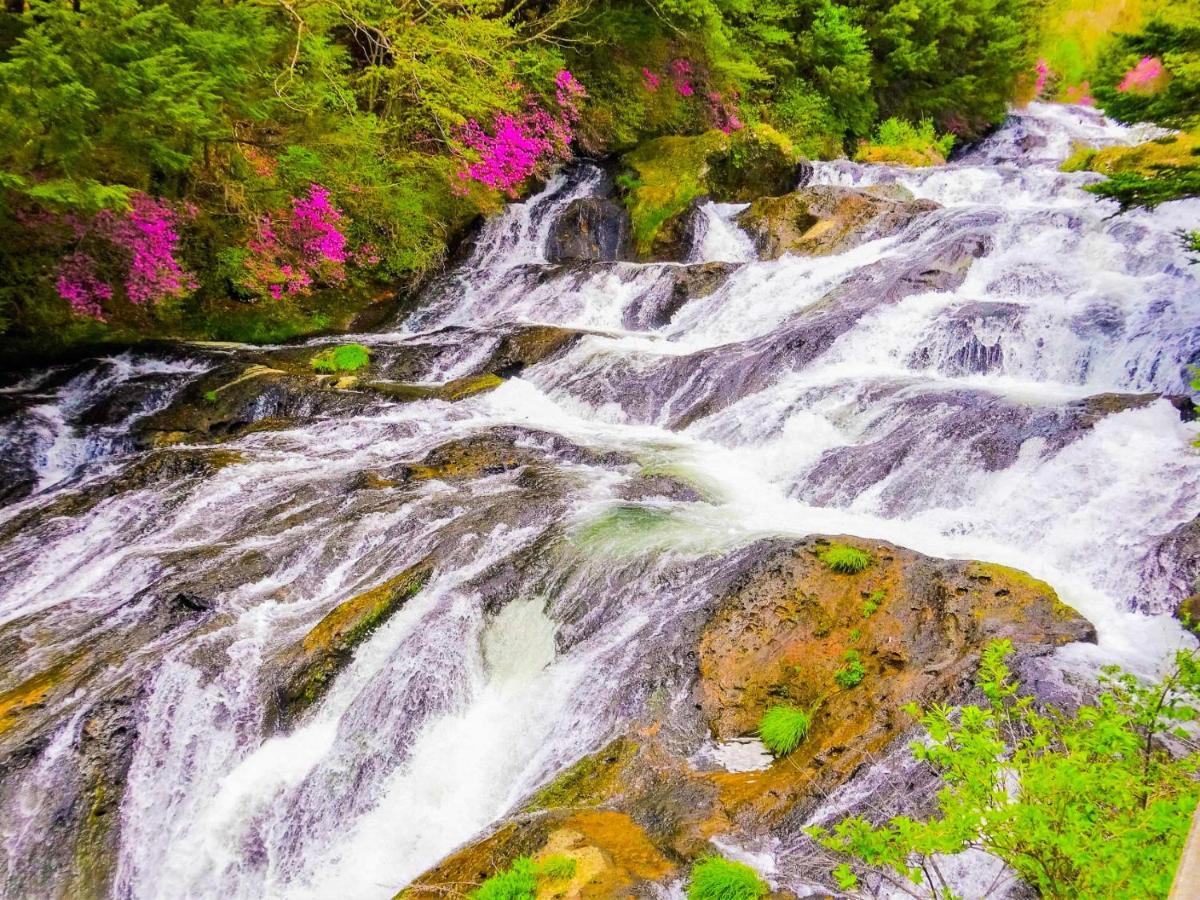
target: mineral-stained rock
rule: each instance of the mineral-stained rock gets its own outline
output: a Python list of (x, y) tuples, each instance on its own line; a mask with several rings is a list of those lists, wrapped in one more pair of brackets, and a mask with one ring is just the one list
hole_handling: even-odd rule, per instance
[[(430, 897), (452, 884), (464, 893), (520, 856), (598, 849), (605, 867), (594, 886), (580, 886), (578, 896), (650, 896), (645, 880), (664, 885), (683, 876), (691, 862), (712, 852), (711, 838), (721, 837), (741, 845), (797, 837), (800, 824), (828, 792), (851, 781), (913, 728), (914, 719), (902, 709), (909, 703), (960, 702), (969, 694), (981, 648), (994, 639), (1007, 638), (1017, 647), (1015, 668), (1070, 641), (1095, 641), (1093, 626), (1059, 600), (1050, 586), (1023, 572), (992, 564), (930, 558), (882, 541), (818, 538), (759, 542), (722, 560), (723, 578), (696, 633), (691, 695), (647, 715), (622, 737), (569, 767), (483, 838), (457, 851), (413, 883), (401, 896)], [(696, 720), (718, 742), (754, 733), (764, 712), (779, 703), (808, 709), (814, 718), (810, 733), (795, 751), (761, 771), (714, 771), (691, 764)], [(834, 573), (821, 558), (834, 540), (868, 553), (870, 564), (858, 574)], [(847, 689), (834, 676), (852, 649), (866, 669), (863, 681)], [(591, 852), (574, 856), (581, 868)], [(825, 871), (801, 873), (816, 880)]]
[(824, 255), (842, 252), (872, 240), (896, 234), (919, 215), (939, 208), (933, 201), (898, 197), (893, 190), (873, 188), (861, 189), (822, 185), (807, 187), (782, 196), (756, 199), (737, 219), (738, 224), (749, 233), (762, 259), (775, 259), (786, 253), (809, 255)]
[(431, 560), (423, 560), (382, 583), (337, 605), (296, 644), (284, 651), (268, 669), (274, 673), (275, 687), (268, 717), (268, 727), (286, 728), (325, 694), (337, 672), (352, 658), (354, 649), (397, 611), (426, 584), (432, 572)]

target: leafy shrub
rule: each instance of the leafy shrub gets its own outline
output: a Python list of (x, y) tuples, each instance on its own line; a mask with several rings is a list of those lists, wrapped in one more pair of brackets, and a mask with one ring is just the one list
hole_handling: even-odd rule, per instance
[(780, 705), (770, 708), (760, 721), (758, 731), (762, 743), (777, 756), (784, 756), (795, 750), (808, 734), (811, 726), (811, 714), (804, 710), (789, 706)]
[(730, 861), (715, 855), (700, 862), (693, 867), (687, 891), (688, 900), (757, 900), (769, 893), (770, 888), (760, 879), (755, 870), (744, 864)]
[(489, 878), (470, 894), (471, 900), (534, 900), (537, 895), (540, 880), (565, 880), (574, 876), (577, 861), (565, 856), (551, 856), (537, 864), (529, 857), (519, 857), (506, 869)]
[[(1173, 671), (1158, 683), (1147, 684), (1110, 666), (1101, 678), (1102, 694), (1073, 714), (1035, 708), (1032, 697), (1020, 695), (1005, 661), (1014, 649), (1005, 639), (986, 647), (977, 681), (988, 702), (985, 706), (933, 706), (920, 717), (929, 739), (912, 744), (913, 754), (942, 776), (944, 788), (937, 793), (938, 816), (923, 822), (900, 816), (877, 826), (859, 815), (843, 820), (831, 830), (812, 828), (808, 833), (824, 846), (848, 858), (833, 873), (843, 890), (911, 882), (927, 897), (951, 896), (931, 857), (976, 848), (1001, 859), (1044, 897), (1166, 897), (1200, 794), (1200, 759), (1191, 734), (1179, 725), (1196, 720), (1200, 702), (1200, 664), (1194, 651), (1178, 651)], [(1172, 755), (1166, 739), (1187, 752)]]
[(863, 681), (866, 673), (860, 654), (855, 650), (851, 649), (846, 651), (843, 657), (843, 665), (834, 672), (834, 679), (842, 688), (849, 689), (855, 687)]
[(819, 554), (819, 558), (832, 571), (843, 574), (856, 574), (862, 572), (870, 565), (871, 559), (867, 553), (858, 549), (839, 544), (834, 544)]
[(342, 345), (322, 351), (313, 356), (310, 362), (312, 367), (316, 372), (329, 373), (354, 372), (368, 365), (370, 361), (370, 350), (359, 343)]

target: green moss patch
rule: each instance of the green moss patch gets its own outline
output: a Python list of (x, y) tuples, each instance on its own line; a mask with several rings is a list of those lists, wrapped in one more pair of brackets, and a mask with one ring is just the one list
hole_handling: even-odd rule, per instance
[(313, 356), (310, 361), (313, 370), (320, 373), (345, 373), (357, 371), (369, 365), (370, 361), (370, 350), (362, 344), (353, 343), (330, 348), (320, 352)]

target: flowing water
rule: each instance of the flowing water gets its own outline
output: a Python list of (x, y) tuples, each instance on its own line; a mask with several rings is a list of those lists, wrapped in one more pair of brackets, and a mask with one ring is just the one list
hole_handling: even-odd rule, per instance
[[(44, 724), (0, 772), (0, 836), (8, 897), (65, 890), (44, 862), (64, 811), (98, 765), (125, 771), (112, 895), (133, 898), (388, 897), (570, 763), (602, 745), (654, 705), (680, 703), (689, 683), (685, 624), (721, 581), (722, 559), (764, 536), (844, 533), (889, 540), (928, 554), (996, 561), (1036, 573), (1098, 626), (1099, 645), (1063, 648), (1064, 667), (1114, 660), (1149, 671), (1183, 636), (1164, 611), (1188, 591), (1170, 537), (1200, 514), (1198, 431), (1165, 396), (1186, 393), (1187, 366), (1200, 360), (1200, 267), (1190, 267), (1174, 231), (1200, 220), (1200, 200), (1124, 215), (1080, 189), (1096, 176), (1058, 172), (1074, 141), (1129, 144), (1145, 137), (1080, 108), (1033, 105), (948, 167), (920, 171), (834, 162), (816, 166), (814, 184), (896, 184), (942, 205), (896, 235), (832, 256), (759, 262), (734, 219), (740, 206), (708, 205), (690, 263), (550, 265), (545, 248), (554, 219), (569, 201), (606, 190), (600, 170), (579, 167), (485, 225), (468, 260), (436, 285), (419, 311), (386, 333), (359, 336), (385, 362), (420, 344), (428, 383), (468, 375), (515, 324), (545, 323), (586, 332), (571, 347), (468, 400), (397, 403), (375, 399), (227, 441), (237, 462), (110, 490), (146, 453), (126, 438), (138, 421), (168, 404), (189, 381), (237, 352), (215, 348), (123, 356), (41, 374), (0, 392), (0, 454), (30, 494), (0, 509), (0, 649), (17, 647), (3, 690), (56, 666), (86, 678), (39, 713)], [(436, 561), (430, 583), (361, 645), (315, 709), (286, 734), (265, 725), (272, 665), (331, 608), (429, 556)], [(529, 463), (400, 487), (364, 486), (361, 475), (420, 459), (434, 447), (483, 437), (522, 452)], [(719, 288), (670, 311), (664, 303), (691, 267), (726, 262)], [(108, 743), (82, 740), (100, 705), (117, 710)], [(201, 616), (162, 611), (180, 593), (203, 595)], [(633, 490), (657, 477), (690, 490)]]

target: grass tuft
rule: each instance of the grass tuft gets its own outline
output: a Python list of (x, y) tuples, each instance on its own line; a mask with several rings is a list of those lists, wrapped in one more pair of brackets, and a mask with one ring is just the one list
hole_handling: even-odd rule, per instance
[(770, 892), (769, 886), (760, 879), (755, 870), (744, 864), (730, 861), (720, 857), (714, 856), (700, 862), (693, 868), (687, 892), (688, 900), (757, 900)]
[(370, 352), (368, 348), (360, 344), (355, 343), (342, 345), (322, 351), (312, 357), (311, 364), (315, 372), (325, 373), (353, 372), (368, 365), (370, 361)]
[(536, 863), (529, 857), (519, 857), (506, 869), (489, 878), (468, 896), (473, 900), (535, 900), (538, 892), (539, 880), (566, 880), (575, 876), (576, 860), (562, 855), (555, 855)]
[(819, 554), (821, 561), (833, 571), (842, 574), (857, 574), (865, 570), (871, 564), (871, 558), (866, 552), (847, 546), (839, 544), (835, 544)]
[(759, 723), (758, 733), (764, 745), (777, 756), (784, 756), (795, 750), (808, 734), (811, 726), (811, 713), (795, 707), (779, 705), (768, 710)]

